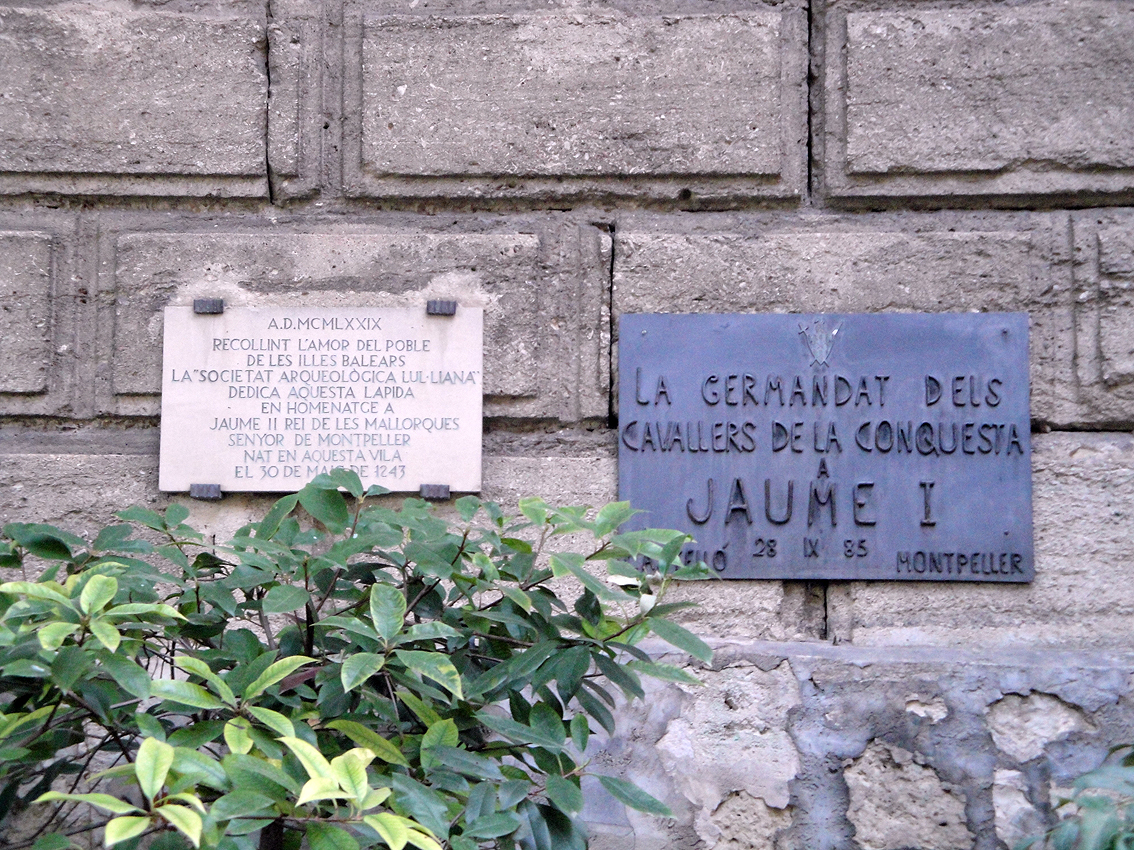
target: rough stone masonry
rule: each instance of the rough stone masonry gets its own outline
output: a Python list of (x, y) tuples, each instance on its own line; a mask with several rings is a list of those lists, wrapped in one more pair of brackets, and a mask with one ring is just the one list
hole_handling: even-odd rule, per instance
[[(237, 305), (400, 305), (459, 298), (485, 306), (485, 496), (507, 502), (522, 494), (593, 505), (615, 497), (616, 321), (623, 312), (1022, 311), (1030, 315), (1036, 579), (1031, 585), (745, 582), (695, 586), (686, 623), (717, 647), (702, 687), (658, 686), (594, 756), (669, 802), (673, 821), (628, 814), (593, 788), (588, 809), (596, 847), (849, 850), (1003, 848), (1051, 823), (1058, 790), (1134, 734), (1134, 582), (1134, 129), (1134, 4), (1123, 0), (316, 0), (8, 0), (0, 23), (0, 521), (48, 521), (86, 533), (132, 501), (156, 508), (180, 499), (157, 491), (161, 309), (213, 296)], [(218, 504), (191, 503), (196, 521), (223, 536), (268, 502), (231, 495)]]

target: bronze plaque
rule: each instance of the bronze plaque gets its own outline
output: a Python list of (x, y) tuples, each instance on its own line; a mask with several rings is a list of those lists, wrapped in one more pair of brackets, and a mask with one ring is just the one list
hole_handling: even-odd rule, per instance
[(619, 342), (619, 494), (641, 512), (625, 528), (674, 527), (696, 538), (682, 553), (687, 562), (704, 561), (722, 578), (1027, 582), (1033, 578), (1028, 347), (1028, 320), (1025, 314), (687, 315), (622, 315)]

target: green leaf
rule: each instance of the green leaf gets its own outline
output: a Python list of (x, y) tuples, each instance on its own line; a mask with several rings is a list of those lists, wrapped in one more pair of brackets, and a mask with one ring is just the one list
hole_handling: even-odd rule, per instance
[(363, 822), (374, 829), (391, 850), (403, 850), (408, 837), (408, 829), (405, 819), (391, 813), (384, 812), (379, 814), (364, 816)]
[(429, 751), (438, 746), (458, 747), (459, 741), (459, 734), (455, 723), (452, 719), (446, 718), (429, 726), (421, 740), (421, 753), (423, 766), (428, 767), (436, 766), (436, 761), (430, 757)]
[(396, 693), (398, 698), (427, 726), (440, 721), (441, 717), (430, 705), (408, 691), (399, 689)]
[(37, 632), (37, 638), (42, 648), (50, 652), (58, 649), (67, 638), (79, 630), (80, 625), (63, 622), (53, 622), (40, 627)]
[(103, 647), (112, 653), (116, 651), (121, 641), (121, 636), (117, 629), (103, 618), (97, 618), (90, 621), (88, 625), (91, 632)]
[(249, 700), (258, 696), (271, 686), (281, 681), (300, 667), (316, 660), (305, 656), (291, 656), (277, 661), (272, 664), (246, 688), (243, 694), (243, 700)]
[(563, 721), (552, 706), (541, 701), (535, 705), (531, 711), (529, 719), (530, 726), (549, 739), (554, 740), (560, 748), (566, 741), (566, 734)]
[(608, 503), (599, 510), (595, 522), (594, 535), (598, 538), (604, 537), (614, 531), (636, 513), (628, 501)]
[(516, 742), (541, 746), (554, 752), (562, 750), (562, 742), (530, 727), (510, 719), (496, 716), (485, 711), (477, 712), (477, 718), (483, 725), (505, 737)]
[(164, 805), (156, 809), (156, 813), (165, 819), (187, 838), (195, 847), (199, 847), (203, 825), (200, 815), (191, 809), (183, 806), (175, 805)]
[(207, 681), (218, 695), (226, 704), (235, 707), (236, 703), (235, 696), (228, 684), (217, 675), (203, 660), (189, 656), (178, 656), (174, 661), (180, 668)]
[(111, 846), (136, 837), (145, 832), (150, 825), (149, 817), (131, 816), (129, 817), (117, 817), (109, 821), (105, 827), (104, 840), (107, 847)]
[(350, 518), (349, 512), (344, 497), (335, 489), (326, 489), (310, 483), (297, 493), (299, 503), (309, 514), (323, 524), (329, 530), (334, 533), (340, 533), (344, 531)]
[(286, 717), (278, 712), (258, 706), (245, 706), (245, 708), (254, 718), (280, 736), (294, 736), (295, 732), (292, 722)]
[(231, 791), (231, 786), (222, 763), (202, 752), (183, 746), (175, 746), (175, 756), (171, 771), (184, 779), (189, 779), (195, 785), (204, 785), (219, 791)]
[(151, 695), (194, 708), (210, 710), (222, 709), (226, 706), (222, 701), (199, 685), (180, 680), (155, 680), (150, 684)]
[(150, 697), (150, 677), (147, 671), (133, 661), (122, 656), (107, 652), (99, 654), (99, 660), (102, 667), (113, 680), (117, 684), (133, 696), (144, 700)]
[(168, 744), (153, 738), (146, 738), (142, 742), (136, 754), (135, 771), (140, 789), (147, 799), (151, 801), (159, 795), (174, 759), (174, 748)]
[(667, 806), (629, 781), (620, 778), (602, 775), (596, 776), (604, 788), (619, 801), (633, 809), (649, 814), (665, 817), (673, 817), (672, 812)]
[(570, 723), (570, 731), (572, 740), (580, 754), (584, 753), (588, 745), (590, 731), (588, 721), (585, 715), (581, 714), (576, 714), (572, 719)]
[(293, 585), (277, 585), (269, 590), (265, 595), (262, 604), (263, 611), (268, 614), (288, 613), (297, 609), (304, 607), (311, 597), (309, 592), (303, 588)]
[(407, 843), (419, 848), (419, 850), (442, 850), (441, 845), (435, 840), (429, 836), (423, 833), (413, 829), (409, 829), (407, 833)]
[(502, 837), (510, 834), (520, 827), (521, 821), (519, 816), (511, 812), (498, 812), (481, 817), (467, 825), (463, 834), (471, 838), (484, 840)]
[(343, 719), (337, 719), (326, 723), (327, 727), (343, 733), (355, 744), (368, 749), (375, 753), (376, 757), (388, 763), (409, 767), (408, 762), (402, 753), (394, 744), (382, 737), (372, 730), (357, 722)]
[(59, 585), (52, 582), (53, 587), (45, 583), (40, 583), (25, 581), (13, 581), (0, 584), (0, 593), (10, 594), (59, 603), (66, 607), (71, 609), (71, 600), (58, 589)]
[(59, 833), (52, 833), (43, 836), (36, 841), (30, 850), (69, 850), (78, 846), (73, 844), (69, 838)]
[(338, 785), (346, 791), (360, 806), (370, 791), (367, 777), (366, 768), (374, 757), (369, 750), (362, 748), (355, 748), (332, 759), (330, 763), (332, 774)]
[(351, 795), (342, 788), (333, 776), (312, 776), (304, 785), (295, 804), (302, 806), (308, 803), (322, 800), (349, 799)]
[(479, 498), (470, 495), (462, 497), (456, 500), (454, 504), (462, 520), (466, 522), (470, 521), (481, 507), (481, 502)]
[(415, 673), (429, 678), (435, 681), (459, 699), (463, 698), (461, 678), (458, 672), (448, 657), (440, 653), (406, 650), (395, 650), (394, 655), (410, 670)]
[(110, 795), (102, 793), (68, 794), (54, 791), (50, 791), (37, 798), (34, 802), (41, 803), (60, 801), (70, 801), (87, 803), (114, 814), (127, 814), (139, 811), (137, 807)]
[(364, 490), (360, 478), (354, 471), (337, 466), (328, 473), (316, 476), (312, 483), (317, 486), (326, 487), (333, 487), (337, 489), (345, 489), (356, 499), (362, 497)]
[(703, 683), (684, 669), (678, 666), (654, 662), (636, 660), (628, 662), (626, 667), (640, 674), (661, 680), (693, 685), (699, 685)]
[(252, 750), (253, 742), (250, 732), (251, 725), (246, 718), (238, 717), (226, 722), (224, 729), (224, 739), (231, 752), (245, 754)]
[(330, 764), (318, 749), (309, 743), (298, 738), (289, 736), (285, 736), (278, 739), (287, 746), (301, 763), (308, 774), (312, 778), (326, 778), (333, 779)]
[(653, 632), (666, 642), (686, 652), (696, 658), (707, 663), (711, 662), (712, 656), (712, 649), (700, 639), (687, 630), (673, 622), (663, 619), (650, 617), (646, 620)]
[(281, 523), (291, 512), (298, 502), (298, 494), (291, 494), (280, 499), (275, 503), (261, 522), (257, 526), (256, 536), (260, 539), (271, 539), (277, 532)]
[(274, 803), (270, 797), (253, 791), (237, 790), (218, 798), (210, 807), (210, 814), (214, 820), (220, 821), (266, 814)]
[(450, 817), (446, 797), (406, 775), (394, 773), (390, 778), (396, 797), (394, 799), (420, 824), (436, 835), (443, 837), (447, 836)]
[(348, 692), (363, 683), (382, 668), (385, 662), (385, 656), (372, 653), (357, 653), (347, 658), (342, 664), (341, 673), (341, 680), (344, 692)]
[(584, 802), (583, 796), (579, 787), (568, 779), (553, 773), (547, 776), (545, 788), (548, 797), (555, 806), (565, 813), (572, 814), (581, 812)]
[(89, 614), (95, 614), (102, 610), (108, 603), (114, 599), (118, 589), (118, 581), (114, 577), (102, 575), (93, 575), (86, 583), (80, 595), (80, 607), (83, 612)]
[(374, 627), (380, 636), (388, 642), (402, 630), (406, 611), (406, 600), (401, 590), (390, 585), (378, 583), (372, 586), (370, 593), (370, 611)]
[(503, 780), (503, 775), (497, 762), (490, 758), (455, 747), (440, 744), (432, 747), (428, 750), (431, 759), (435, 764), (443, 766), (457, 773), (476, 778), (488, 780)]
[(316, 822), (308, 822), (306, 834), (307, 844), (311, 850), (359, 850), (360, 846), (355, 838), (342, 828), (333, 825)]

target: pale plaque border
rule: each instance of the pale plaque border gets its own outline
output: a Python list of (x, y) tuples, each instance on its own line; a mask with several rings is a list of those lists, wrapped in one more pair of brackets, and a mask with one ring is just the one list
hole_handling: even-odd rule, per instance
[(196, 314), (191, 306), (165, 308), (159, 489), (168, 492), (188, 492), (194, 484), (219, 485), (223, 492), (295, 492), (320, 471), (340, 466), (358, 470), (365, 486), (378, 484), (395, 492), (415, 492), (423, 485), (447, 485), (454, 493), (481, 491), (483, 407), (483, 309), (459, 306), (455, 315), (427, 315), (424, 304), (419, 308), (260, 308), (229, 306), (220, 314)]

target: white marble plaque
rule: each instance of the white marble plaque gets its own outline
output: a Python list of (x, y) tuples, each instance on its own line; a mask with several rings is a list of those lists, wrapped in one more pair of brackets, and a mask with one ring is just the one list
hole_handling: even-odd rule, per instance
[(454, 316), (431, 316), (422, 308), (295, 309), (227, 307), (222, 314), (197, 315), (190, 306), (165, 309), (159, 487), (164, 491), (188, 491), (193, 484), (218, 484), (226, 492), (295, 491), (318, 474), (340, 466), (357, 471), (365, 487), (376, 483), (393, 491), (417, 491), (422, 484), (448, 485), (455, 492), (475, 492), (481, 489), (483, 310), (459, 306)]

